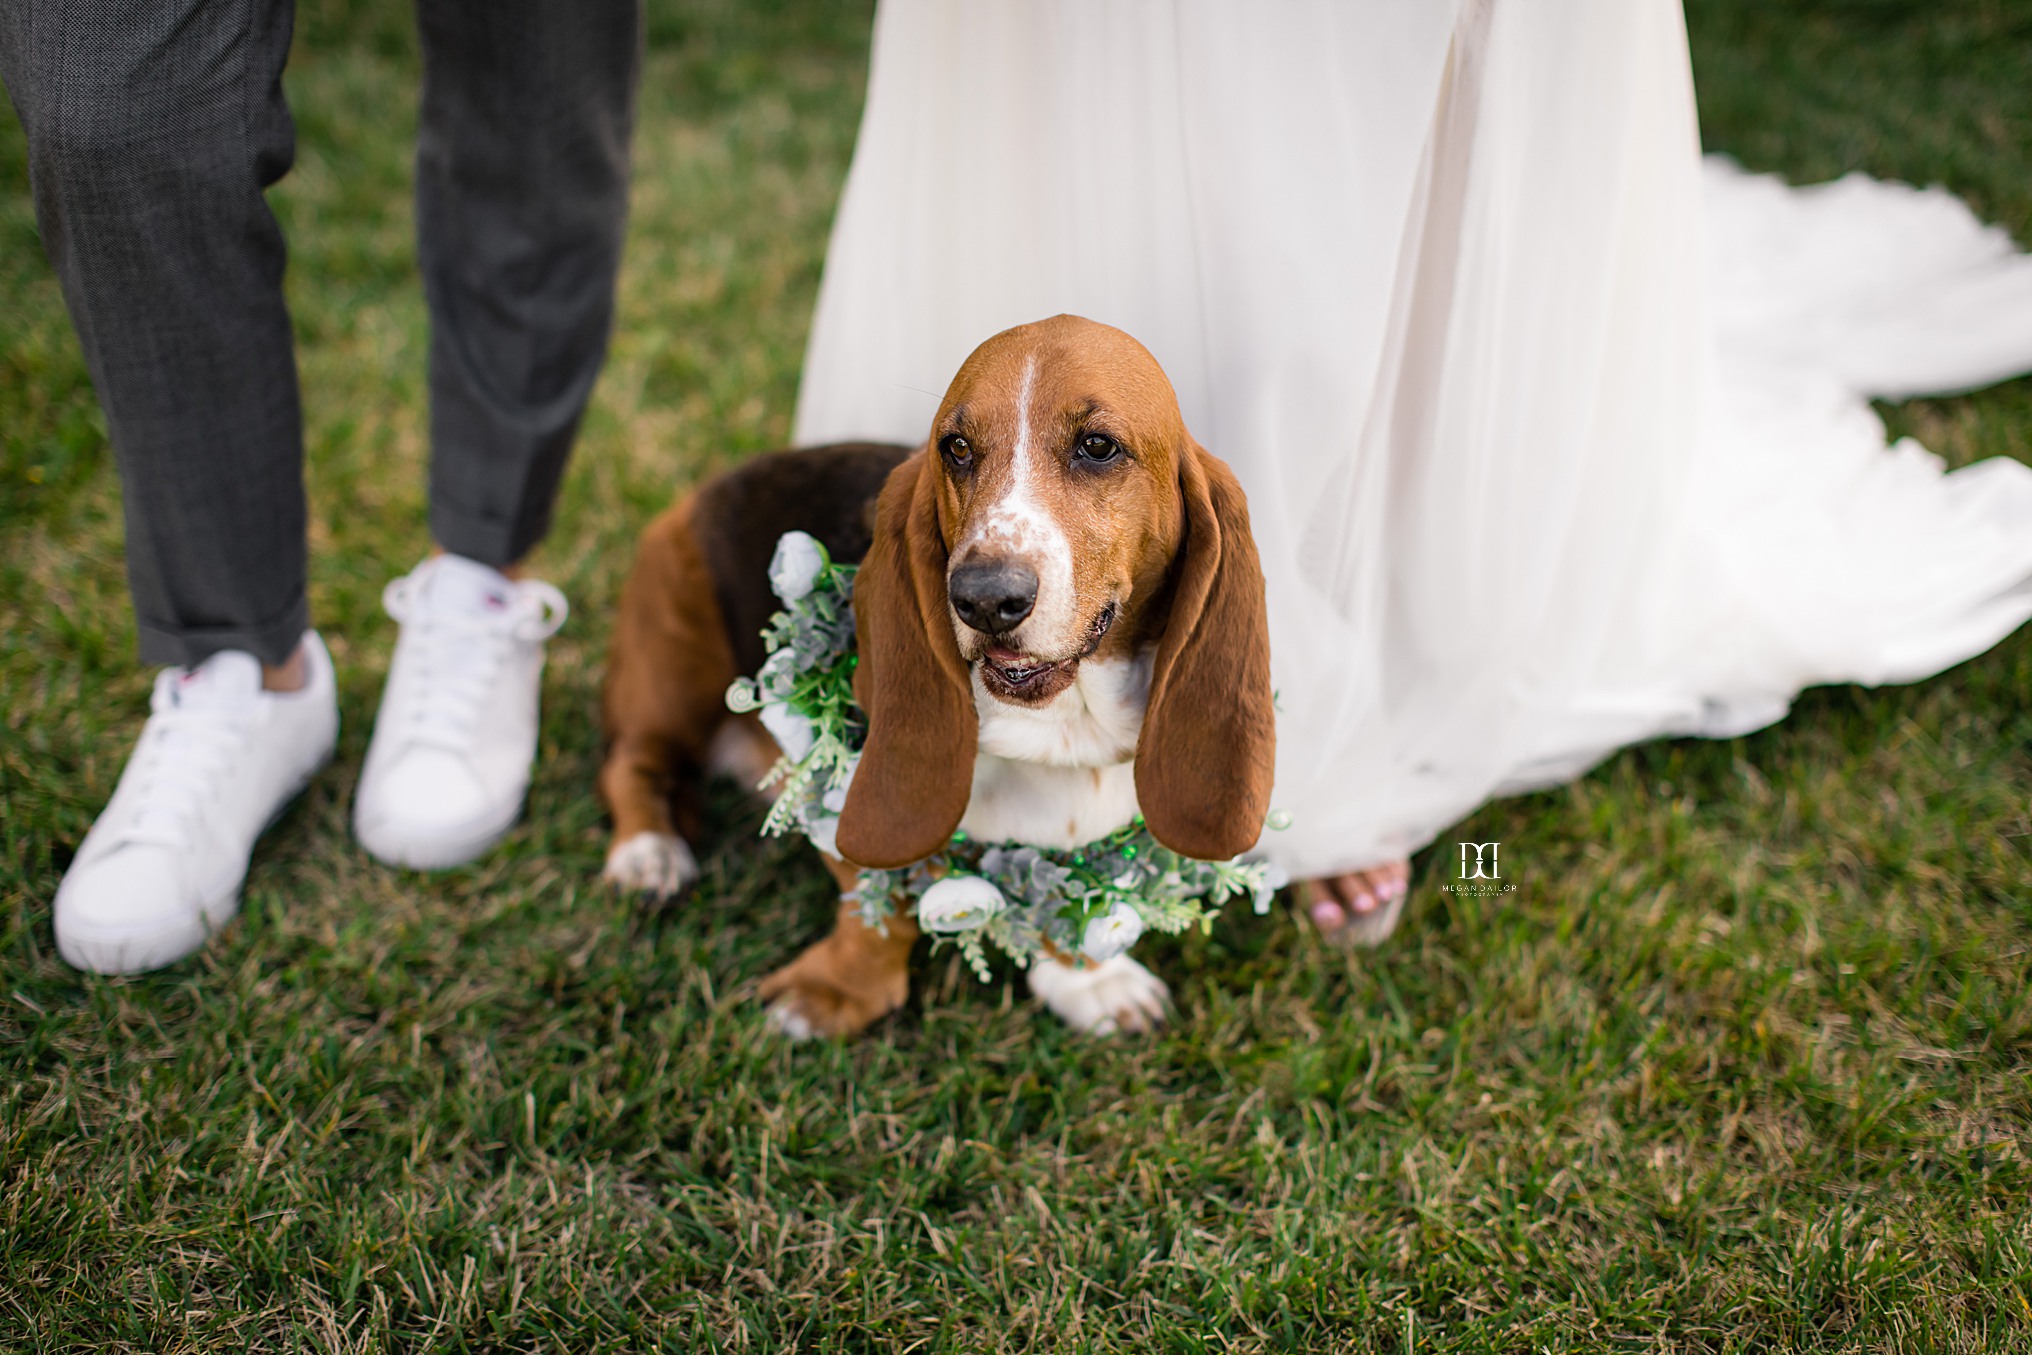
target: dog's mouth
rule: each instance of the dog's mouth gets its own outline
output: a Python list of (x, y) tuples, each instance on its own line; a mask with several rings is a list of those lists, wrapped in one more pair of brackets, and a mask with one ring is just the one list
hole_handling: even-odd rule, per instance
[(1072, 682), (1082, 660), (1095, 652), (1116, 619), (1117, 606), (1110, 602), (1092, 621), (1079, 651), (1071, 657), (1059, 660), (1046, 660), (1002, 646), (990, 646), (981, 656), (980, 669), (984, 684), (995, 695), (1022, 701), (1038, 701), (1054, 696)]

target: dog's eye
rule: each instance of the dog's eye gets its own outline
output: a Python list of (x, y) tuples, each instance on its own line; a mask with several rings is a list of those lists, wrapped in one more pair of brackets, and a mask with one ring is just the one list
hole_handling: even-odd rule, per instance
[(941, 455), (955, 468), (963, 468), (971, 464), (973, 450), (967, 440), (957, 435), (949, 435), (940, 442)]
[(1103, 435), (1089, 434), (1079, 439), (1075, 446), (1075, 455), (1079, 460), (1096, 465), (1104, 465), (1114, 462), (1123, 455), (1123, 450), (1117, 442)]

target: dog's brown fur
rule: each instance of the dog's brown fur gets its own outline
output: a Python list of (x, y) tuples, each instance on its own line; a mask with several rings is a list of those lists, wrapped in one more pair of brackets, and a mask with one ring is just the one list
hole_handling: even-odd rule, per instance
[[(1230, 470), (1187, 434), (1170, 384), (1146, 349), (1124, 333), (1068, 316), (1004, 332), (979, 347), (954, 379), (934, 423), (932, 445), (892, 472), (883, 492), (875, 541), (856, 585), (860, 654), (855, 693), (870, 719), (869, 739), (840, 824), (839, 846), (850, 859), (888, 868), (920, 859), (941, 848), (965, 813), (973, 772), (976, 714), (967, 665), (980, 654), (962, 652), (945, 594), (952, 544), (967, 539), (971, 513), (1008, 475), (1019, 369), (1035, 359), (1046, 378), (1021, 396), (1047, 410), (1061, 440), (1101, 431), (1129, 450), (1120, 472), (1067, 471), (1043, 486), (1044, 499), (1069, 530), (1081, 616), (1092, 616), (1119, 597), (1123, 612), (1095, 652), (1100, 658), (1131, 653), (1155, 638), (1157, 654), (1136, 762), (1137, 800), (1154, 836), (1183, 855), (1221, 861), (1251, 848), (1261, 832), (1274, 764), (1274, 729), (1263, 581), (1240, 486)], [(935, 449), (951, 436), (966, 436), (975, 462), (962, 473)]]
[(812, 533), (839, 562), (861, 561), (872, 541), (872, 505), (885, 477), (910, 451), (899, 446), (857, 443), (758, 457), (708, 483), (657, 517), (644, 533), (622, 594), (612, 637), (602, 705), (608, 751), (599, 786), (614, 819), (614, 842), (643, 833), (696, 833), (695, 785), (724, 729), (750, 748), (740, 766), (766, 768), (776, 755), (773, 743), (753, 716), (732, 717), (725, 705), (726, 688), (740, 675), (754, 673), (765, 657), (761, 631), (778, 604), (768, 589), (767, 570), (778, 536), (793, 529)]
[[(871, 729), (838, 831), (842, 854), (867, 866), (897, 867), (937, 852), (966, 813), (975, 768), (977, 713), (969, 666), (985, 654), (986, 638), (965, 630), (947, 600), (947, 572), (955, 550), (974, 550), (968, 526), (1036, 427), (1052, 445), (1038, 465), (1057, 466), (1058, 442), (1102, 431), (1127, 453), (1117, 470), (1055, 472), (1038, 494), (1069, 540), (1078, 608), (1103, 619), (1097, 643), (1039, 656), (1054, 663), (1155, 651), (1134, 771), (1138, 805), (1155, 837), (1187, 856), (1224, 860), (1254, 845), (1268, 807), (1274, 745), (1263, 585), (1239, 484), (1185, 431), (1171, 387), (1151, 355), (1125, 334), (1072, 316), (998, 334), (974, 352), (950, 387), (925, 448), (842, 446), (764, 457), (710, 483), (657, 519), (645, 535), (617, 617), (604, 704), (610, 750), (600, 787), (614, 813), (616, 846), (641, 833), (675, 833), (671, 809), (721, 738), (745, 741), (750, 766), (765, 766), (775, 747), (753, 716), (730, 717), (722, 704), (728, 684), (763, 661), (759, 631), (774, 606), (765, 570), (779, 534), (797, 528), (818, 537), (836, 560), (863, 561), (855, 594), (859, 656), (855, 690)], [(855, 905), (843, 904), (834, 931), (763, 982), (761, 993), (814, 1033), (854, 1033), (904, 1001), (914, 922), (892, 917), (884, 935), (864, 926)], [(941, 444), (957, 434), (969, 440), (969, 464), (957, 466)], [(854, 868), (828, 861), (845, 892)]]

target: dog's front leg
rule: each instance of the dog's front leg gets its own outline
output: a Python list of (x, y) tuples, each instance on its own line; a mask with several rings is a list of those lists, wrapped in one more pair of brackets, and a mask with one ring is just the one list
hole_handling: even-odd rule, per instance
[(833, 931), (790, 963), (763, 979), (758, 996), (769, 1005), (771, 1023), (793, 1039), (856, 1034), (903, 1004), (908, 995), (908, 960), (919, 931), (913, 915), (893, 914), (879, 931), (862, 920), (859, 903), (844, 896), (856, 883), (857, 873), (854, 867), (827, 856), (827, 863), (844, 895)]
[(1032, 991), (1045, 1006), (1074, 1029), (1086, 1034), (1149, 1033), (1165, 1023), (1170, 1004), (1169, 990), (1161, 979), (1128, 955), (1120, 955), (1100, 963), (1076, 966), (1050, 956), (1040, 957), (1029, 970), (1028, 979)]
[(663, 898), (677, 894), (698, 878), (698, 864), (681, 831), (693, 825), (672, 821), (673, 800), (688, 809), (694, 781), (719, 732), (731, 722), (723, 697), (737, 670), (714, 592), (713, 579), (690, 523), (695, 500), (689, 499), (660, 515), (644, 533), (617, 609), (602, 702), (603, 723), (609, 746), (598, 784), (613, 816), (614, 831), (603, 874), (615, 887)]

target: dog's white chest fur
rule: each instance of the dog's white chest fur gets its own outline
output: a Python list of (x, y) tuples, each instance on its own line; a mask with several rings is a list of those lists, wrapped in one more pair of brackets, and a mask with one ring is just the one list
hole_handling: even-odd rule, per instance
[(979, 720), (977, 753), (970, 802), (960, 827), (979, 842), (1011, 841), (1051, 848), (1071, 849), (1126, 826), (1138, 813), (1133, 760), (1149, 689), (1152, 655), (1147, 652), (1132, 660), (1089, 660), (1081, 664), (1076, 680), (1047, 705), (1035, 708), (1007, 704), (989, 695), (976, 671), (972, 681)]

